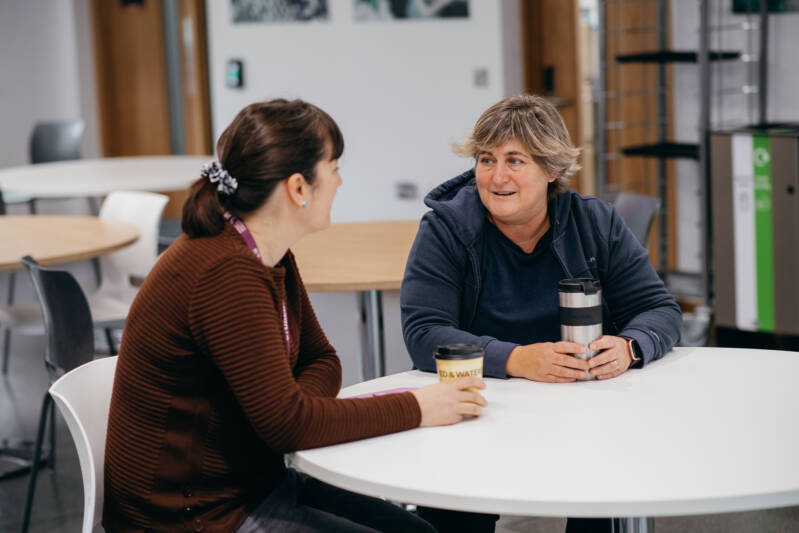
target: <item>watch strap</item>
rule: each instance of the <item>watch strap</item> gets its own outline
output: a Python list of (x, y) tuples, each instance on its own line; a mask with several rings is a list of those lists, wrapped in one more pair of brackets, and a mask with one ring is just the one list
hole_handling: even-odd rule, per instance
[(632, 359), (630, 367), (636, 367), (641, 366), (643, 360), (643, 356), (642, 351), (638, 342), (633, 338), (625, 336), (620, 336), (627, 341)]

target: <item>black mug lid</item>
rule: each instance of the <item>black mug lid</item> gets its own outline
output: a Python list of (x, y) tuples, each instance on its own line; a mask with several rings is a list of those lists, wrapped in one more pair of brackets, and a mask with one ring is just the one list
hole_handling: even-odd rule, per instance
[(462, 359), (470, 359), (484, 356), (484, 351), (478, 344), (464, 343), (456, 343), (458, 344), (439, 345), (434, 353), (435, 357), (439, 359), (451, 360)]
[(575, 278), (571, 279), (565, 279), (558, 282), (558, 290), (561, 292), (572, 293), (597, 294), (601, 289), (600, 280), (589, 278)]

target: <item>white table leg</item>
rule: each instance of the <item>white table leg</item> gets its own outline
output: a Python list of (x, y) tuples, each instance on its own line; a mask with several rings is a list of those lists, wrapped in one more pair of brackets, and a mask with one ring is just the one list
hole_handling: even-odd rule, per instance
[(361, 318), (361, 330), (362, 334), (361, 349), (361, 376), (364, 381), (385, 375), (384, 331), (383, 324), (382, 295), (378, 290), (362, 291), (359, 299)]

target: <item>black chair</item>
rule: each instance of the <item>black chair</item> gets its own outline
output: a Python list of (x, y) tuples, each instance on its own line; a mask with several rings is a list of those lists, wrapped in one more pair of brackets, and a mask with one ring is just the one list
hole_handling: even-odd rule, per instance
[(618, 193), (605, 196), (604, 199), (614, 206), (624, 222), (628, 226), (642, 246), (647, 247), (650, 231), (655, 218), (660, 208), (660, 200), (655, 197), (645, 195), (629, 193)]
[(69, 160), (81, 159), (81, 151), (82, 139), (85, 128), (85, 122), (81, 119), (73, 119), (71, 120), (36, 123), (30, 139), (30, 159), (32, 164)]
[[(50, 377), (50, 385), (62, 374), (94, 359), (94, 327), (89, 306), (83, 291), (70, 272), (43, 268), (30, 256), (26, 256), (21, 261), (31, 277), (36, 295), (41, 305), (45, 332), (44, 362)], [(50, 450), (46, 461), (51, 470), (55, 465), (55, 416), (52, 397), (45, 391), (41, 409), (37, 434), (31, 467), (28, 491), (24, 512), (22, 529), (23, 533), (28, 530), (36, 482), (48, 419), (50, 428)]]
[[(29, 147), (31, 164), (35, 164), (69, 160), (76, 160), (81, 158), (82, 141), (86, 123), (81, 119), (68, 120), (36, 123), (30, 138)], [(27, 195), (6, 195), (5, 201), (2, 205), (2, 214), (5, 214), (6, 204), (27, 204), (30, 213), (35, 214), (37, 210), (36, 199)], [(2, 374), (7, 374), (10, 348), (10, 331), (6, 330), (4, 335), (2, 369)], [(13, 272), (9, 278), (7, 303), (9, 307), (14, 304), (15, 278)], [(90, 211), (97, 216), (98, 208), (94, 198), (89, 198)], [(98, 283), (101, 276), (98, 262), (93, 259), (93, 266)]]

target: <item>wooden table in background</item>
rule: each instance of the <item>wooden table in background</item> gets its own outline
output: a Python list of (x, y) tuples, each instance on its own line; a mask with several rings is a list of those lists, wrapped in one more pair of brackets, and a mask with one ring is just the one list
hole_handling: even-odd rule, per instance
[[(29, 255), (42, 265), (49, 265), (84, 260), (109, 253), (134, 243), (139, 237), (139, 229), (133, 224), (104, 220), (94, 217), (70, 216), (50, 216), (36, 215), (18, 216), (2, 215), (0, 219), (0, 271), (11, 271), (12, 280), (8, 292), (8, 306), (13, 304), (13, 281), (14, 271), (23, 267), (20, 258)], [(13, 452), (4, 446), (0, 451), (0, 480), (26, 471), (30, 466), (30, 461), (24, 458), (26, 450), (20, 455), (19, 450)]]
[(323, 231), (307, 235), (292, 247), (304, 283), (308, 292), (339, 292), (352, 291), (359, 292), (362, 323), (362, 371), (366, 380), (385, 374), (385, 352), (383, 327), (382, 290), (399, 290), (402, 282), (406, 261), (419, 226), (419, 221), (381, 221), (333, 224)]
[(95, 217), (27, 215), (15, 216), (0, 216), (0, 271), (22, 269), (20, 258), (28, 254), (43, 265), (50, 265), (86, 259), (109, 253), (134, 243), (139, 237), (138, 228), (133, 224), (104, 220)]

